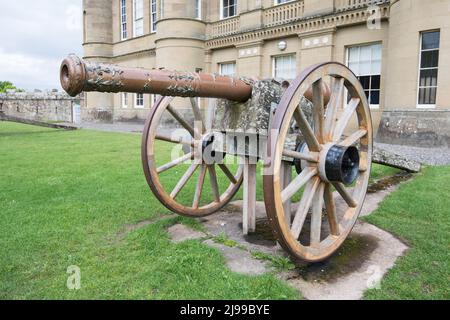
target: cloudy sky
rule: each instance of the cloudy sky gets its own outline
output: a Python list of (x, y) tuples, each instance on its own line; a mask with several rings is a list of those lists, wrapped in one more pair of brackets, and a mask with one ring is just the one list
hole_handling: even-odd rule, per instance
[(20, 88), (31, 90), (36, 88), (45, 89), (60, 88), (59, 81), (59, 64), (68, 53), (82, 54), (82, 17), (81, 0), (21, 0), (19, 1), (2, 1), (2, 8), (0, 12), (0, 81), (10, 81)]

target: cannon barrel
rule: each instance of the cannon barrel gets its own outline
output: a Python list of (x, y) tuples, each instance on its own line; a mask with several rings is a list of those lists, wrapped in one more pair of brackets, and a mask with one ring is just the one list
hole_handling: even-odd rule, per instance
[(81, 93), (94, 91), (103, 92), (122, 92), (156, 94), (165, 96), (221, 98), (241, 102), (247, 101), (252, 95), (252, 86), (240, 79), (215, 74), (172, 71), (163, 69), (159, 70), (150, 70), (139, 68), (131, 68), (85, 61), (74, 55), (69, 55), (62, 63), (60, 71), (60, 80), (63, 88), (70, 96), (75, 96)]
[[(115, 93), (122, 92), (156, 94), (164, 96), (219, 98), (240, 102), (244, 102), (250, 99), (252, 94), (252, 86), (247, 81), (237, 78), (208, 73), (183, 72), (160, 69), (149, 69), (124, 67), (110, 64), (96, 63), (85, 61), (75, 55), (70, 55), (61, 63), (60, 78), (62, 88), (71, 96), (75, 96), (83, 92), (108, 92)], [(329, 102), (330, 88), (323, 82), (323, 89), (325, 103)], [(305, 93), (305, 98), (312, 100), (312, 88)]]

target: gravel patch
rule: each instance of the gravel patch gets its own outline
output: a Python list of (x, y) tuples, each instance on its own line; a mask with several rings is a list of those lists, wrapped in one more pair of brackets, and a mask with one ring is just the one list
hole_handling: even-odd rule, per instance
[(390, 152), (395, 153), (402, 156), (407, 158), (421, 163), (427, 165), (450, 165), (450, 148), (441, 147), (439, 148), (425, 148), (408, 146), (400, 145), (394, 145), (388, 144), (376, 143), (377, 146)]

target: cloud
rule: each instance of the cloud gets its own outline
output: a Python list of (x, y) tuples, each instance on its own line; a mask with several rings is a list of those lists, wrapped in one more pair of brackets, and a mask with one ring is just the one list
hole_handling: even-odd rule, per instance
[(29, 0), (5, 1), (0, 12), (0, 26), (2, 31), (0, 35), (0, 80), (9, 80), (19, 87), (30, 90), (37, 88), (43, 89), (60, 88), (58, 73), (60, 62), (68, 53), (82, 54), (82, 9), (81, 0), (41, 0), (37, 1)]

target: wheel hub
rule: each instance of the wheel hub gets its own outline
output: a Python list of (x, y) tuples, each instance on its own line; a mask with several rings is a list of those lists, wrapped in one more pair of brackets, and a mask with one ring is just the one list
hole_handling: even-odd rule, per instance
[(321, 178), (327, 181), (344, 183), (346, 185), (352, 185), (358, 176), (360, 159), (359, 150), (354, 146), (346, 147), (333, 144), (326, 144), (320, 154), (319, 165), (319, 171)]

